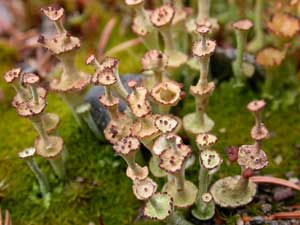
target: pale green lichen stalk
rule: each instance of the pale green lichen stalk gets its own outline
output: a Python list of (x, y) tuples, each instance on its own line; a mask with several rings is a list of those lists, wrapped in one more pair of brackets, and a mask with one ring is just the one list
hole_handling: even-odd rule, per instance
[(43, 198), (44, 197), (49, 193), (50, 189), (49, 183), (47, 178), (45, 175), (38, 166), (34, 158), (36, 150), (34, 149), (36, 148), (30, 147), (32, 148), (28, 148), (20, 152), (19, 153), (19, 157), (25, 161), (28, 166), (34, 174), (39, 184), (40, 190), (42, 194)]
[(254, 53), (255, 53), (258, 51), (263, 47), (264, 43), (264, 39), (263, 22), (263, 18), (264, 4), (264, 0), (256, 0), (255, 4), (254, 15), (254, 27), (255, 35), (252, 41), (248, 44), (247, 48), (249, 52)]
[(236, 87), (240, 87), (244, 86), (244, 82), (246, 78), (247, 77), (251, 77), (254, 72), (254, 67), (249, 64), (245, 62), (244, 61), (244, 54), (246, 49), (248, 33), (250, 29), (251, 29), (253, 25), (251, 21), (246, 19), (247, 20), (242, 20), (238, 21), (233, 24), (233, 28), (235, 29), (235, 33), (237, 46), (236, 51), (236, 57), (235, 61), (233, 61), (232, 65), (233, 71), (235, 78), (235, 82), (234, 86)]

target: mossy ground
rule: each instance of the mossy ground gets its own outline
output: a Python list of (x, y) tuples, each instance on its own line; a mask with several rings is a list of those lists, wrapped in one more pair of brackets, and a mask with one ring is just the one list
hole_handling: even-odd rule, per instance
[[(14, 94), (12, 89), (5, 85), (1, 77), (0, 84), (5, 93), (5, 100), (0, 106), (0, 180), (4, 178), (9, 186), (3, 193), (4, 197), (0, 200), (1, 208), (8, 209), (11, 213), (14, 224), (19, 225), (81, 225), (90, 223), (110, 225), (131, 225), (138, 215), (142, 203), (136, 200), (131, 189), (131, 181), (126, 177), (125, 172), (126, 165), (122, 159), (114, 154), (110, 145), (99, 141), (85, 128), (79, 128), (75, 122), (70, 111), (58, 96), (50, 93), (47, 111), (59, 114), (61, 118), (61, 122), (58, 132), (63, 137), (69, 153), (67, 164), (68, 180), (63, 184), (59, 183), (51, 169), (49, 163), (41, 158), (37, 158), (38, 163), (49, 178), (52, 188), (51, 200), (43, 202), (37, 195), (37, 183), (32, 173), (23, 161), (18, 158), (17, 153), (21, 150), (33, 145), (36, 134), (30, 122), (23, 118), (18, 117), (14, 109), (9, 105)], [(209, 116), (214, 119), (216, 125), (213, 131), (219, 138), (219, 143), (214, 147), (225, 157), (224, 150), (226, 146), (252, 143), (249, 133), (253, 123), (253, 116), (247, 111), (245, 106), (249, 101), (259, 97), (259, 93), (247, 86), (243, 91), (234, 90), (229, 83), (225, 81), (218, 85), (214, 94), (211, 98), (208, 111)], [(282, 177), (289, 171), (293, 171), (299, 176), (300, 166), (298, 152), (296, 147), (300, 145), (299, 135), (300, 131), (300, 114), (295, 108), (290, 107), (284, 110), (272, 111), (268, 108), (265, 113), (265, 123), (273, 136), (262, 145), (270, 158), (270, 164), (262, 173)], [(138, 72), (140, 69), (138, 60), (144, 49), (140, 47), (136, 47), (122, 54), (116, 56), (121, 59), (121, 73)], [(216, 178), (239, 173), (239, 168), (235, 166), (228, 166), (226, 158)], [(176, 112), (183, 115), (194, 110), (193, 101), (187, 97), (182, 108)], [(187, 172), (187, 177), (196, 183), (198, 166), (196, 165)], [(254, 203), (247, 206), (249, 213), (255, 215), (260, 213), (259, 207)], [(9, 63), (2, 61), (0, 70), (1, 75), (9, 67)], [(283, 156), (283, 160), (279, 167), (274, 162), (274, 158), (279, 155)], [(227, 210), (223, 217), (230, 224), (232, 212)], [(110, 48), (121, 41), (114, 37), (109, 43)], [(136, 224), (160, 224), (152, 221), (141, 221)], [(79, 61), (82, 66), (86, 55), (82, 53)], [(14, 55), (13, 50), (7, 49), (8, 55)], [(120, 37), (115, 31), (112, 36)], [(7, 62), (11, 62), (10, 58), (4, 57)], [(189, 72), (185, 76), (190, 76)]]
[[(29, 121), (18, 117), (13, 109), (7, 104), (1, 105), (0, 115), (1, 119), (0, 128), (0, 150), (0, 170), (1, 178), (5, 178), (9, 186), (5, 193), (0, 207), (9, 209), (16, 224), (36, 225), (41, 224), (86, 224), (90, 221), (96, 222), (101, 218), (105, 225), (124, 224), (132, 224), (142, 204), (135, 199), (131, 189), (131, 182), (125, 175), (125, 164), (120, 157), (116, 156), (109, 145), (98, 142), (88, 130), (77, 127), (71, 113), (62, 101), (56, 96), (50, 94), (48, 112), (54, 111), (60, 115), (62, 120), (58, 133), (64, 138), (66, 146), (69, 152), (69, 158), (67, 164), (68, 180), (64, 185), (59, 183), (53, 174), (49, 165), (44, 159), (38, 159), (38, 163), (49, 177), (53, 190), (48, 209), (42, 201), (36, 197), (36, 180), (24, 162), (17, 157), (17, 152), (24, 148), (31, 146), (36, 135)], [(216, 122), (214, 133), (218, 135), (220, 142), (214, 147), (223, 154), (225, 146), (250, 143), (249, 131), (253, 123), (253, 118), (245, 109), (246, 103), (257, 96), (253, 91), (236, 92), (228, 83), (223, 83), (217, 89), (211, 100), (208, 113)], [(296, 156), (295, 145), (300, 144), (298, 139), (300, 118), (298, 111), (290, 108), (284, 111), (267, 112), (266, 124), (272, 133), (272, 138), (265, 142), (264, 147), (270, 159), (270, 164), (262, 173), (283, 177), (286, 172), (293, 171), (297, 174), (300, 170), (299, 160)], [(238, 167), (227, 166), (226, 159), (218, 176), (222, 177), (238, 173)], [(197, 165), (191, 170), (187, 172), (187, 176), (196, 182)], [(274, 158), (279, 154), (284, 158), (280, 167), (274, 163)], [(194, 106), (187, 104), (182, 111), (191, 111)], [(219, 132), (223, 128), (227, 128), (225, 133)], [(156, 224), (150, 221), (149, 224)]]

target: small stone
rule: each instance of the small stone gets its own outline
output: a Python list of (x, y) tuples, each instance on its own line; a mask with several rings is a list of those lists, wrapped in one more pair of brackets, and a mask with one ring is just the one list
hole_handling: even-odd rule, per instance
[(278, 155), (274, 160), (274, 161), (276, 165), (280, 165), (282, 163), (283, 159), (281, 155)]
[(261, 216), (254, 216), (256, 217), (252, 217), (250, 223), (252, 225), (256, 225), (265, 224), (264, 218)]
[(294, 194), (291, 188), (287, 188), (277, 187), (279, 188), (275, 188), (273, 192), (273, 197), (275, 201), (281, 201), (285, 200), (294, 196)]
[(263, 205), (262, 203), (261, 208), (264, 213), (264, 214), (268, 214), (272, 209), (272, 205), (267, 203), (264, 204)]
[[(288, 220), (279, 220), (278, 223), (278, 225), (292, 225), (292, 223)], [(298, 222), (298, 224), (299, 224), (299, 223)], [(294, 224), (293, 223), (293, 225), (294, 225)]]
[(292, 177), (288, 179), (291, 183), (298, 184), (299, 184), (300, 181), (299, 180), (297, 177)]
[(292, 225), (300, 225), (300, 220), (298, 219), (292, 219), (291, 222)]
[(276, 221), (266, 221), (266, 225), (278, 225), (280, 224)]

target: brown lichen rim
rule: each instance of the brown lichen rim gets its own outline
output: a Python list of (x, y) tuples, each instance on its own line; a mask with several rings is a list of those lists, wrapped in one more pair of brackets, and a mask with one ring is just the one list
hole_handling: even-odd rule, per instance
[[(152, 50), (147, 51), (143, 56), (141, 60), (142, 68), (143, 71), (153, 70), (154, 71), (163, 71), (167, 68), (168, 64), (168, 56), (161, 51), (156, 49), (152, 49)], [(158, 67), (156, 68), (154, 68), (156, 66)], [(160, 66), (160, 68), (159, 69), (158, 66)], [(159, 65), (160, 63), (162, 65)]]
[(121, 155), (126, 156), (130, 154), (139, 150), (141, 145), (139, 140), (137, 137), (133, 136), (128, 136), (122, 138), (113, 145), (113, 149), (117, 154)]
[[(182, 85), (174, 81), (165, 81), (160, 83), (159, 83), (152, 88), (150, 92), (150, 94), (153, 99), (160, 104), (167, 106), (175, 106), (181, 99), (181, 93), (182, 93), (181, 89)], [(167, 102), (167, 101), (162, 99), (159, 93), (162, 91), (169, 91), (175, 94), (172, 101)], [(170, 88), (172, 88), (172, 92), (170, 89)], [(173, 90), (174, 90), (176, 91), (174, 93)], [(174, 87), (169, 87), (172, 86)], [(174, 89), (178, 89), (176, 90)]]
[(205, 50), (202, 49), (202, 43), (201, 41), (197, 41), (193, 42), (192, 47), (192, 52), (193, 56), (198, 57), (207, 57), (211, 56), (214, 52), (217, 46), (216, 41), (208, 40), (207, 39), (206, 44), (207, 46)]
[(57, 21), (61, 19), (64, 15), (64, 8), (60, 7), (61, 8), (57, 8), (52, 6), (49, 6), (45, 8), (41, 8), (40, 11), (51, 20), (53, 21)]
[[(161, 115), (156, 118), (155, 121), (154, 125), (155, 125), (157, 129), (164, 133), (171, 133), (176, 130), (177, 126), (178, 128), (179, 123), (175, 116), (171, 115), (173, 114), (170, 114), (166, 115)], [(176, 125), (169, 130), (168, 130), (165, 132), (162, 131), (159, 126), (158, 123), (166, 123), (163, 120), (165, 119), (166, 117), (166, 120), (171, 120), (175, 121)], [(167, 126), (167, 124), (163, 124), (162, 126)], [(169, 121), (168, 123), (170, 124)]]
[[(157, 189), (157, 183), (156, 183), (150, 178), (148, 177), (143, 180), (141, 180), (137, 179), (133, 181), (133, 183), (132, 187), (134, 195), (135, 195), (138, 200), (147, 200), (152, 197), (155, 193)], [(138, 192), (138, 188), (142, 188), (138, 185), (142, 185), (140, 184), (144, 182), (148, 182), (146, 184), (147, 186), (151, 186), (151, 191), (152, 189), (151, 194), (150, 192), (147, 196), (149, 197), (143, 197), (139, 196)], [(148, 189), (147, 190), (148, 192)]]
[(13, 83), (15, 80), (19, 79), (22, 72), (22, 68), (18, 67), (14, 68), (8, 71), (4, 74), (4, 80), (8, 83)]

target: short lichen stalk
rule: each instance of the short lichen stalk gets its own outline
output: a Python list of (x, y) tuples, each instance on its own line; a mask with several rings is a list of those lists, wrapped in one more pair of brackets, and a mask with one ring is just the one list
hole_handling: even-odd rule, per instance
[(124, 137), (114, 144), (113, 148), (117, 154), (121, 156), (126, 162), (128, 166), (128, 167), (126, 171), (127, 176), (134, 181), (135, 179), (141, 180), (145, 179), (148, 175), (148, 168), (139, 166), (135, 161), (135, 156), (140, 147), (140, 143), (138, 139), (134, 137)]
[[(50, 137), (46, 131), (44, 122), (41, 116), (38, 116), (31, 118), (31, 120), (42, 141), (44, 147), (45, 147), (44, 151), (46, 151), (50, 150), (54, 147), (55, 143), (54, 144), (51, 140), (50, 142)], [(62, 180), (64, 180), (66, 177), (66, 171), (64, 163), (65, 159), (63, 161), (63, 151), (65, 151), (65, 149), (63, 149), (60, 154), (56, 155), (55, 157), (47, 158), (47, 159), (51, 165), (56, 175)]]
[(41, 116), (38, 115), (38, 116), (30, 118), (31, 121), (34, 126), (34, 127), (42, 140), (45, 144), (45, 146), (48, 146), (48, 144), (50, 149), (51, 147), (49, 141), (49, 136), (46, 131), (44, 122)]
[(19, 153), (19, 157), (25, 161), (28, 166), (34, 174), (39, 184), (41, 194), (44, 197), (49, 193), (50, 189), (49, 183), (47, 178), (45, 175), (38, 166), (34, 158), (36, 149), (32, 147), (33, 148), (30, 148), (26, 149)]
[(30, 96), (31, 98), (30, 94), (33, 94), (33, 92), (29, 92), (29, 90), (24, 87), (21, 82), (21, 80), (19, 81), (15, 81), (17, 82), (12, 83), (12, 85), (14, 88), (16, 92), (17, 93), (19, 94), (21, 98), (25, 100), (29, 100)]
[(255, 4), (254, 19), (254, 27), (255, 35), (253, 39), (249, 44), (247, 50), (252, 53), (256, 53), (258, 51), (263, 47), (264, 43), (264, 39), (263, 22), (263, 18), (264, 4), (264, 0), (256, 0)]
[(55, 158), (51, 159), (49, 159), (49, 163), (50, 163), (55, 173), (61, 180), (65, 180), (66, 178), (66, 169), (64, 164), (63, 153), (61, 154)]
[(249, 177), (243, 175), (246, 170), (244, 169), (246, 168), (242, 168), (241, 170), (241, 174), (239, 179), (234, 190), (232, 191), (236, 191), (238, 193), (245, 193), (247, 190), (247, 188), (249, 184)]
[[(87, 64), (89, 64), (93, 65), (96, 70), (96, 72), (95, 74), (99, 73), (100, 74), (104, 73), (107, 70), (112, 72), (115, 80), (117, 81), (109, 85), (103, 85), (105, 84), (99, 82), (98, 85), (101, 85), (105, 87), (105, 88), (109, 87), (109, 90), (115, 92), (118, 96), (119, 97), (125, 101), (127, 100), (128, 92), (121, 81), (118, 69), (118, 63), (119, 63), (117, 59), (108, 57), (106, 58), (101, 62), (100, 62), (96, 59), (94, 55), (91, 55), (87, 61)], [(107, 68), (105, 64), (109, 61), (115, 65)]]
[(94, 120), (91, 114), (91, 104), (89, 103), (84, 103), (76, 107), (76, 113), (82, 118), (91, 130), (92, 130), (96, 137), (97, 137), (101, 140), (103, 140), (103, 136), (97, 125), (94, 121)]
[(115, 74), (117, 81), (117, 83), (116, 84), (112, 86), (112, 90), (116, 92), (119, 96), (121, 98), (125, 101), (129, 93), (128, 92), (124, 86), (120, 78), (119, 72), (118, 69), (116, 69)]
[(254, 101), (250, 102), (247, 106), (247, 109), (251, 112), (252, 112), (255, 118), (255, 124), (252, 129), (251, 132), (251, 136), (254, 141), (255, 141), (254, 145), (255, 147), (255, 152), (259, 157), (259, 155), (261, 152), (261, 145), (263, 140), (269, 137), (269, 132), (265, 126), (262, 121), (262, 111), (264, 108), (266, 104), (264, 100), (256, 100), (258, 101)]
[(215, 173), (219, 170), (222, 160), (219, 154), (215, 150), (211, 150), (210, 147), (217, 142), (217, 137), (211, 134), (199, 134), (196, 139), (196, 142), (199, 149), (199, 160), (200, 168), (198, 180), (198, 193), (195, 205), (196, 206), (192, 211), (193, 216), (200, 220), (206, 220), (212, 218), (214, 214), (215, 208), (213, 200), (212, 202), (212, 197), (209, 192), (209, 188), (212, 176)]
[(48, 192), (49, 194), (50, 187), (47, 178), (43, 172), (40, 169), (36, 163), (35, 159), (33, 158), (31, 159), (26, 160), (26, 162), (29, 167), (32, 171), (36, 177), (38, 181), (42, 195), (45, 196)]
[(159, 156), (161, 160), (160, 163), (160, 168), (167, 172), (172, 179), (166, 184), (164, 188), (170, 196), (172, 196), (174, 200), (174, 205), (180, 208), (186, 208), (191, 206), (195, 202), (197, 194), (197, 187), (190, 181), (186, 180), (185, 176), (185, 172), (188, 159), (192, 156), (192, 152), (191, 148), (186, 145), (182, 144), (182, 139), (178, 136), (173, 134), (169, 134), (167, 138), (168, 144), (169, 147), (164, 150)]

